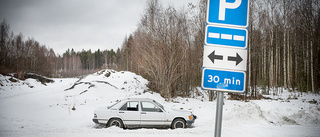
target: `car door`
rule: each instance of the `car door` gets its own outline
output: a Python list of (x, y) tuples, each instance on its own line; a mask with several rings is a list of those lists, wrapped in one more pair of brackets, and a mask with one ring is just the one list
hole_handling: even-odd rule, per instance
[(165, 113), (156, 105), (152, 102), (146, 101), (141, 101), (141, 126), (146, 126), (155, 125), (159, 126), (164, 125), (166, 118)]
[(118, 114), (122, 119), (125, 125), (128, 125), (133, 126), (131, 125), (139, 126), (140, 124), (140, 119), (139, 102), (137, 101), (129, 101), (125, 103), (119, 110)]

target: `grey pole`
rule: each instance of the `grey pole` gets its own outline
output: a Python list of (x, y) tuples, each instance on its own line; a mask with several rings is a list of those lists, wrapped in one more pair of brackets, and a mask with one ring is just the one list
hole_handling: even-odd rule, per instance
[(224, 92), (220, 91), (216, 91), (218, 92), (217, 98), (216, 113), (215, 129), (215, 137), (221, 137), (221, 133), (222, 117), (223, 107), (223, 103), (224, 97), (223, 99)]

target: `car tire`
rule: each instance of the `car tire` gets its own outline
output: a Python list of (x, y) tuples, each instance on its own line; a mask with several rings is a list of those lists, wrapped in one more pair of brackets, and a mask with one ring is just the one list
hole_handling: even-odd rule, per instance
[(121, 128), (125, 127), (124, 126), (123, 123), (121, 119), (110, 119), (107, 125), (107, 127), (115, 126)]
[(177, 119), (175, 119), (172, 123), (171, 129), (172, 127), (172, 129), (181, 128), (186, 128), (186, 124), (185, 120), (184, 120), (180, 118)]

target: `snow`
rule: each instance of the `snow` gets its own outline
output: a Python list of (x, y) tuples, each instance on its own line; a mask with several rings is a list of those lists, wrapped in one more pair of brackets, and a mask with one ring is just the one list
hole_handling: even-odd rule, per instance
[[(112, 70), (103, 70), (87, 76), (83, 78), (58, 78), (52, 79), (56, 82), (44, 85), (33, 79), (28, 79), (24, 81), (7, 76), (0, 75), (0, 137), (18, 137), (67, 136), (85, 137), (90, 136), (115, 136), (120, 137), (129, 136), (150, 137), (148, 136), (161, 137), (204, 137), (213, 136), (216, 110), (216, 101), (210, 102), (208, 100), (207, 92), (198, 90), (200, 91), (200, 95), (190, 98), (183, 98), (179, 97), (175, 98), (170, 102), (166, 102), (159, 94), (148, 90), (147, 85), (148, 81), (142, 77), (131, 72), (124, 71), (119, 72)], [(320, 96), (315, 94), (292, 92), (284, 91), (278, 96), (269, 96), (272, 100), (252, 100), (248, 102), (229, 100), (227, 93), (225, 96), (223, 109), (222, 136), (227, 137), (241, 136), (250, 137), (268, 137), (272, 136), (291, 137), (296, 137), (309, 136), (319, 137), (320, 133)], [(116, 101), (128, 97), (152, 98), (163, 104), (166, 108), (190, 110), (198, 117), (191, 128), (171, 130), (172, 129), (122, 129), (114, 127), (106, 128), (97, 125), (92, 122), (93, 114), (94, 109), (102, 106), (106, 106), (110, 105)], [(313, 100), (317, 101), (317, 104), (312, 104), (308, 102)], [(9, 80), (11, 78), (17, 80), (17, 82), (13, 82)], [(298, 99), (287, 99), (295, 97)]]

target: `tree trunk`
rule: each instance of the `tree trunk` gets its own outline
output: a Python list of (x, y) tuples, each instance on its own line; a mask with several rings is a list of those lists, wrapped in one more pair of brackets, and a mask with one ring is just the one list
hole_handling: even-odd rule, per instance
[[(284, 80), (283, 78), (284, 82), (283, 80), (284, 84), (284, 88), (288, 88), (287, 81), (287, 68), (286, 61), (287, 63), (286, 58), (286, 45), (287, 47), (286, 42), (286, 25), (284, 25), (284, 32), (283, 36), (284, 34), (283, 46), (284, 50), (283, 48), (283, 76)], [(285, 23), (285, 18), (284, 21)]]
[(290, 36), (289, 38), (290, 33), (288, 33), (287, 38), (287, 45), (286, 43), (287, 49), (286, 47), (287, 51), (287, 61), (286, 59), (287, 63), (287, 67), (286, 67), (288, 71), (287, 70), (287, 75), (288, 79), (287, 80), (287, 84), (286, 82), (288, 90), (291, 91), (291, 88), (293, 88), (292, 86), (290, 89), (292, 78), (292, 73), (291, 75), (292, 71), (291, 73), (292, 69), (292, 61), (290, 49)]
[(311, 81), (312, 93), (315, 93), (314, 86), (314, 81), (313, 66), (313, 39), (312, 41), (313, 38), (311, 34), (310, 48), (310, 53), (311, 53), (310, 57), (311, 63), (310, 61), (311, 65), (311, 73), (310, 71), (311, 75)]

